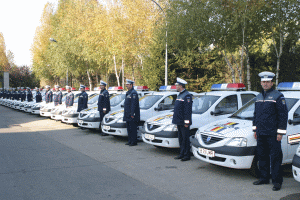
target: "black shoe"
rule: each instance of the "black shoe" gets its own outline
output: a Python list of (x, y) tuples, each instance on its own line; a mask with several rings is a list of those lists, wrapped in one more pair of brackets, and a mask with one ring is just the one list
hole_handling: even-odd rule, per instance
[(258, 181), (253, 182), (253, 185), (258, 185), (269, 184), (269, 181), (258, 180)]
[(126, 143), (124, 144), (126, 145), (130, 145), (130, 143), (128, 142)]
[(179, 156), (181, 155), (174, 157), (174, 159), (182, 159), (183, 157), (184, 156)]
[(181, 161), (184, 161), (182, 162), (190, 160), (190, 158), (184, 157), (186, 158), (182, 158)]
[(99, 135), (104, 136), (108, 136), (110, 134), (102, 133)]
[(135, 144), (129, 144), (129, 146), (137, 146), (137, 143), (133, 143)]
[(281, 188), (281, 184), (277, 183), (275, 183), (272, 189), (274, 191), (279, 191)]

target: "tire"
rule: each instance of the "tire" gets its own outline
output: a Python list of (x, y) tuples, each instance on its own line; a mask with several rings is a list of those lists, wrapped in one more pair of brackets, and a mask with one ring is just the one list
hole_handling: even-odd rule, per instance
[(260, 175), (259, 169), (257, 156), (254, 156), (254, 158), (250, 169), (249, 170), (249, 174), (253, 176), (254, 177), (259, 178), (259, 173)]
[(76, 123), (72, 124), (74, 127), (78, 127), (78, 125), (79, 124)]

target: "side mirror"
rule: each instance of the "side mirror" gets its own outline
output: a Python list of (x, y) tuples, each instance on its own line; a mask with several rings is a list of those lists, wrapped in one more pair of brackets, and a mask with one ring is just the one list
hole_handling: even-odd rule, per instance
[(153, 109), (156, 111), (159, 111), (163, 110), (162, 107), (163, 106), (157, 106), (159, 107)]
[(300, 124), (300, 119), (297, 118), (292, 120), (290, 119), (288, 120), (288, 124), (293, 125), (295, 125)]
[(216, 116), (221, 114), (223, 112), (219, 110), (214, 110), (216, 111), (211, 111), (211, 113), (209, 114)]

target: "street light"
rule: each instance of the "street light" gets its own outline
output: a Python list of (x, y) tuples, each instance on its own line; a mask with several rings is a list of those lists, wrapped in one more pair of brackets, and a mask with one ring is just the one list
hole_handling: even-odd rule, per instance
[[(68, 85), (68, 66), (67, 68), (66, 81), (66, 85)], [(57, 44), (57, 41), (53, 38), (49, 38), (50, 42), (56, 42)]]
[[(168, 47), (167, 42), (167, 19), (166, 21), (166, 48), (165, 52), (166, 50), (165, 55), (165, 86), (167, 86), (168, 82), (168, 69), (167, 71), (168, 67), (168, 60), (167, 56), (168, 52), (167, 47)], [(155, 0), (150, 0), (153, 2), (158, 6), (163, 13), (165, 17), (166, 20), (166, 15), (164, 11), (161, 7)]]

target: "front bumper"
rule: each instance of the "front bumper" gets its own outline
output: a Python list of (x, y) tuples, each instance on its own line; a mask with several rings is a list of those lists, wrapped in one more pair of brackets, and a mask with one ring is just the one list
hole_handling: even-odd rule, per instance
[[(178, 132), (164, 131), (159, 132), (154, 134), (148, 133), (142, 133), (142, 139), (145, 143), (150, 144), (156, 146), (158, 146), (170, 148), (178, 148), (180, 147), (178, 137)], [(145, 138), (145, 134), (153, 135), (154, 139), (151, 139)]]
[(31, 113), (33, 114), (40, 115), (40, 110), (32, 110)]
[(292, 163), (292, 168), (293, 176), (296, 181), (300, 182), (300, 157), (296, 155), (294, 155)]
[(51, 115), (51, 111), (47, 112), (43, 111), (40, 111), (40, 115), (46, 117), (50, 117)]
[(126, 125), (125, 123), (125, 128), (120, 128), (109, 125), (101, 125), (102, 132), (103, 132), (107, 134), (126, 137), (128, 136), (127, 127), (126, 129)]
[(77, 124), (77, 117), (74, 117), (74, 118), (62, 116), (62, 122), (70, 124)]
[[(200, 145), (200, 144), (197, 139), (193, 136), (190, 137), (193, 155), (197, 158), (205, 162), (231, 168), (240, 169), (250, 169), (252, 164), (255, 153), (256, 146), (250, 147), (235, 147), (225, 146), (210, 148), (205, 147)], [(215, 156), (213, 157), (206, 156), (199, 153), (199, 148), (210, 150), (215, 152)]]
[(62, 119), (62, 115), (56, 114), (51, 114), (51, 119), (61, 121)]
[(32, 110), (31, 107), (27, 108), (25, 107), (24, 111), (30, 113), (31, 113)]
[(78, 120), (80, 119), (77, 120), (78, 126), (86, 128), (94, 129), (98, 129), (100, 126), (100, 122), (91, 122), (84, 120)]

